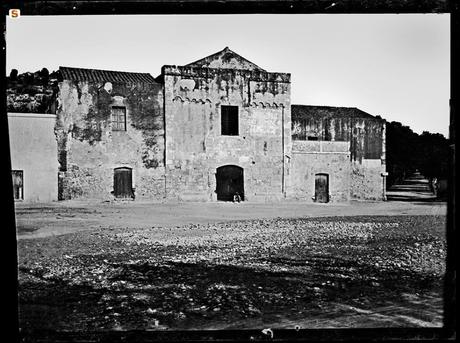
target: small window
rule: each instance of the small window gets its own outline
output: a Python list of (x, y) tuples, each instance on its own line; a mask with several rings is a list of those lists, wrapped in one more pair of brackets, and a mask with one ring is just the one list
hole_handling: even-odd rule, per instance
[(316, 136), (308, 136), (307, 140), (310, 141), (318, 141), (318, 137)]
[(114, 107), (116, 106), (112, 107), (112, 130), (117, 131), (126, 131), (126, 108), (124, 107)]
[(238, 118), (238, 106), (221, 106), (221, 135), (231, 135), (236, 136), (239, 134), (238, 125), (239, 127)]
[(331, 141), (330, 123), (330, 121), (329, 119), (325, 119), (324, 122), (324, 135), (323, 140), (327, 141)]
[(21, 170), (13, 170), (12, 173), (13, 189), (14, 195), (14, 199), (17, 200), (23, 200), (23, 171)]

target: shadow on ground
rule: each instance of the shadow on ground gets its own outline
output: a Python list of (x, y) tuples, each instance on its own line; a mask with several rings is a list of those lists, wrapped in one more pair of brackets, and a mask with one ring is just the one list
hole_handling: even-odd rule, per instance
[(403, 327), (440, 326), (442, 322), (442, 277), (445, 267), (445, 215), (386, 216), (257, 219), (169, 228), (128, 229), (124, 228), (80, 232), (37, 239), (23, 239), (18, 241), (20, 324), (23, 328), (80, 331), (105, 330), (219, 329), (272, 327), (287, 328), (296, 325), (307, 328), (334, 327)]
[[(300, 266), (304, 267), (304, 272), (272, 272), (237, 266), (213, 265), (198, 263), (169, 263), (162, 265), (146, 263), (113, 265), (115, 271), (108, 278), (110, 286), (104, 289), (87, 286), (73, 286), (58, 280), (50, 280), (23, 284), (20, 289), (21, 299), (20, 307), (22, 324), (26, 327), (67, 330), (160, 329), (195, 329), (263, 327), (267, 325), (285, 327), (295, 323), (305, 326), (319, 327), (323, 324), (334, 327), (352, 327), (359, 324), (367, 326), (417, 326), (431, 324), (434, 318), (440, 320), (439, 306), (441, 285), (436, 277), (425, 277), (405, 271), (383, 271), (375, 267), (333, 257), (311, 255), (300, 259), (270, 257), (264, 261), (292, 268)], [(348, 314), (348, 319), (344, 322), (337, 318)], [(33, 275), (39, 279), (41, 275)]]

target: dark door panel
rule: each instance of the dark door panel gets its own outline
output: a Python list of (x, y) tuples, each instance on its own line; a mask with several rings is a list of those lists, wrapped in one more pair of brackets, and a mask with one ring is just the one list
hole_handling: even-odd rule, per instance
[(217, 168), (216, 178), (217, 186), (216, 184), (217, 199), (224, 201), (233, 201), (235, 195), (238, 193), (241, 199), (244, 200), (244, 181), (243, 168), (236, 166), (228, 165)]
[(316, 174), (315, 177), (315, 201), (318, 202), (323, 203), (327, 203), (329, 200), (329, 191), (328, 178), (329, 180), (328, 174)]
[(132, 170), (129, 168), (118, 168), (114, 170), (114, 193), (115, 197), (120, 198), (130, 198), (133, 196), (132, 183)]

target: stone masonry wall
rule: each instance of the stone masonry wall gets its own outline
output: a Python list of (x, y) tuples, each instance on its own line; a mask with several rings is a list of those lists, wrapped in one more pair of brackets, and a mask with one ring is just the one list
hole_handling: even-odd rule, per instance
[[(58, 158), (60, 165), (60, 198), (65, 199), (82, 197), (112, 199), (114, 169), (120, 167), (132, 167), (133, 179), (133, 186), (137, 198), (163, 199), (164, 195), (164, 128), (162, 107), (163, 99), (161, 84), (94, 82), (83, 81), (79, 82), (65, 80), (59, 84), (57, 119), (55, 130), (58, 143)], [(111, 106), (122, 106), (126, 108), (126, 131), (112, 131)]]
[(348, 142), (305, 141), (293, 141), (292, 156), (290, 166), (290, 186), (288, 190), (288, 197), (291, 199), (313, 202), (315, 194), (315, 175), (319, 173), (329, 174), (329, 186), (330, 202), (342, 202), (350, 200), (350, 165), (349, 161), (350, 157)]
[[(240, 70), (164, 66), (163, 70), (165, 87), (166, 156), (167, 196), (174, 199), (211, 201), (216, 200), (216, 168), (225, 165), (236, 165), (244, 169), (245, 200), (260, 201), (283, 198), (283, 178), (286, 174), (284, 155), (290, 153), (290, 75)], [(221, 136), (221, 105), (229, 105), (238, 106), (239, 120), (239, 134), (235, 136)]]
[(350, 191), (352, 199), (363, 200), (383, 200), (384, 194), (384, 183), (382, 174), (385, 166), (382, 166), (381, 161), (377, 159), (369, 160), (364, 159), (361, 163), (352, 163), (351, 168), (351, 184)]
[(353, 130), (351, 145), (351, 178), (350, 191), (352, 199), (363, 200), (384, 200), (385, 196), (385, 187), (383, 174), (386, 170), (385, 155), (385, 123), (381, 120), (364, 119), (356, 121)]
[[(350, 173), (349, 177), (349, 191), (351, 199), (372, 200), (384, 200), (384, 192), (385, 154), (385, 124), (384, 120), (367, 115), (367, 117), (353, 117), (354, 112), (361, 112), (357, 109), (347, 109), (349, 116), (343, 116), (333, 111), (328, 112), (326, 108), (321, 108), (320, 112), (306, 115), (292, 120), (292, 132), (294, 143), (301, 142), (312, 147), (316, 144), (328, 142), (349, 142), (349, 150), (348, 169)], [(317, 141), (308, 141), (309, 137), (316, 137)], [(294, 187), (296, 187), (296, 181), (292, 180)], [(324, 161), (328, 161), (328, 157), (324, 157)], [(322, 165), (322, 159), (317, 161)]]

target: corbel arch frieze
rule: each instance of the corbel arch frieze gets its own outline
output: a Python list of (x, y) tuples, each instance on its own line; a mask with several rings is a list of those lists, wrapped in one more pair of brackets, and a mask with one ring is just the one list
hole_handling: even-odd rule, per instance
[(178, 102), (179, 101), (183, 103), (188, 103), (205, 104), (211, 104), (212, 102), (210, 99), (192, 98), (187, 97), (183, 98), (180, 96), (175, 96), (172, 101), (174, 102)]

